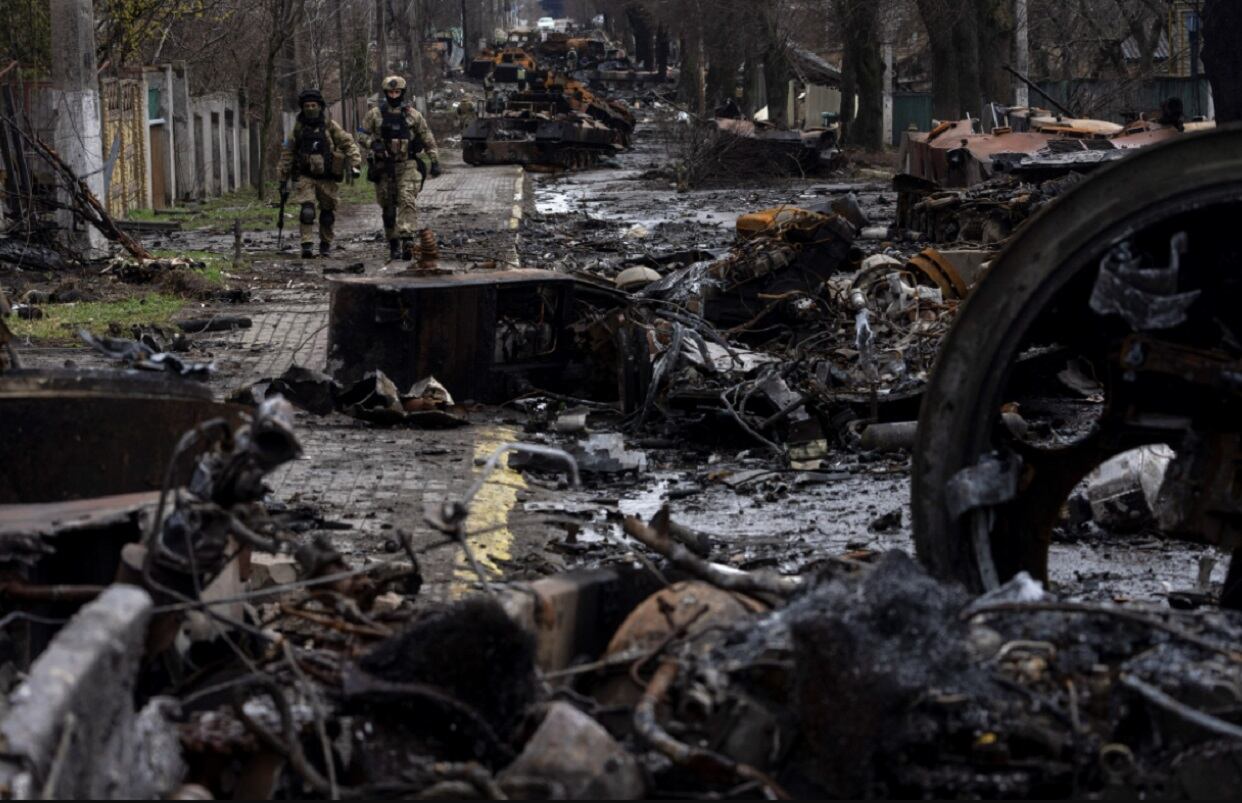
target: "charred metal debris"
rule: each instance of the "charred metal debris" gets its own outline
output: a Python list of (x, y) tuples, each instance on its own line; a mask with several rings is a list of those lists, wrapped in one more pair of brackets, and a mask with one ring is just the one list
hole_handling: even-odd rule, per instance
[[(83, 339), (124, 371), (25, 370), (4, 319), (17, 310), (0, 297), (0, 796), (22, 797), (591, 799), (595, 798), (1224, 797), (1235, 794), (1242, 744), (1240, 550), (1219, 593), (1207, 560), (1196, 589), (1167, 593), (1167, 607), (1084, 602), (1051, 591), (1048, 546), (1092, 533), (1156, 532), (1238, 549), (1236, 398), (1239, 386), (1237, 249), (1221, 239), (1238, 213), (1238, 133), (1202, 137), (1199, 169), (1172, 145), (1122, 162), (1115, 153), (1160, 135), (1153, 127), (1115, 131), (1027, 112), (982, 136), (965, 120), (911, 140), (891, 226), (849, 193), (740, 214), (729, 246), (622, 255), (573, 270), (422, 271), (331, 278), (325, 371), (297, 365), (214, 400), (211, 362), (190, 359), (185, 334), (146, 328)], [(615, 515), (620, 560), (531, 580), (499, 580), (483, 568), (469, 520), (501, 464), (558, 493), (646, 474), (657, 452), (692, 444), (743, 448), (763, 469), (717, 474), (737, 486), (770, 481), (775, 502), (797, 481), (831, 483), (842, 454), (914, 474), (913, 513), (917, 556), (860, 545), (798, 565), (733, 560), (717, 536), (684, 524), (671, 489), (655, 516)], [(470, 427), (481, 405), (525, 413), (525, 442), (488, 447), (468, 485), (427, 506), (423, 541), (396, 527), (386, 557), (352, 563), (306, 516), (275, 500), (267, 483), (304, 454), (294, 407), (351, 429)], [(540, 71), (526, 50), (507, 47), (474, 62), (472, 71), (518, 88), (463, 138), (468, 161), (584, 166), (629, 144), (628, 111), (591, 94), (661, 86), (667, 75), (639, 74), (603, 39), (551, 35), (532, 50), (566, 74)], [(756, 147), (798, 176), (835, 159), (832, 132), (771, 132), (724, 117), (696, 129), (713, 135), (698, 177), (731, 170), (728, 159)], [(423, 568), (433, 550), (458, 552), (468, 594), (452, 602), (430, 591), (449, 582)], [(147, 284), (186, 266), (135, 256), (108, 265), (117, 280)], [(189, 334), (250, 326), (237, 315), (181, 321)], [(874, 533), (902, 528), (903, 507), (873, 519)], [(1104, 197), (1130, 203), (1097, 218)], [(1170, 175), (1193, 172), (1175, 194)]]

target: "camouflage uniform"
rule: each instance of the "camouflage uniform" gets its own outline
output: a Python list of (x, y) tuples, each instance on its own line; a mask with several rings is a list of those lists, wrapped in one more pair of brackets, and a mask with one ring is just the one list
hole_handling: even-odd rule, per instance
[(463, 99), (457, 106), (457, 113), (459, 133), (464, 134), (477, 117), (476, 105), (474, 101), (470, 99)]
[(331, 173), (326, 172), (324, 158), (302, 152), (303, 135), (311, 133), (314, 127), (305, 123), (300, 114), (290, 137), (283, 146), (277, 174), (282, 181), (292, 178), (295, 182), (289, 199), (300, 208), (300, 234), (304, 250), (314, 239), (315, 204), (319, 209), (319, 232), (321, 247), (330, 246), (334, 238), (335, 211), (339, 198), (339, 184), (347, 168), (361, 169), (361, 152), (353, 137), (334, 121), (329, 119), (324, 124), (324, 135), (331, 144)]
[[(383, 211), (385, 235), (390, 242), (395, 239), (410, 240), (415, 236), (417, 229), (417, 212), (416, 199), (424, 180), (419, 168), (420, 160), (424, 169), (430, 172), (433, 166), (438, 173), (439, 156), (435, 139), (424, 117), (412, 105), (404, 104), (394, 109), (381, 97), (380, 105), (370, 108), (362, 124), (370, 147), (371, 169), (379, 175), (376, 184), (376, 200)], [(385, 137), (383, 129), (387, 118), (390, 123), (403, 117), (413, 144), (413, 154), (408, 145), (392, 145), (401, 140)], [(396, 209), (391, 209), (391, 199), (396, 196)]]

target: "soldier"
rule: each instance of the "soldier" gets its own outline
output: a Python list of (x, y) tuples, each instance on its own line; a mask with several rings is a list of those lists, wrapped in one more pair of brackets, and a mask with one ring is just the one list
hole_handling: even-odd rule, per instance
[(391, 76), (383, 80), (383, 94), (377, 106), (370, 109), (362, 123), (369, 140), (369, 178), (376, 183), (376, 199), (381, 208), (386, 237), (389, 243), (391, 259), (412, 259), (417, 214), (416, 201), (426, 173), (434, 177), (441, 175), (437, 145), (425, 118), (405, 99), (406, 81), (399, 76)]
[(291, 137), (284, 144), (278, 170), (283, 192), (291, 177), (295, 182), (291, 199), (300, 206), (301, 257), (306, 259), (313, 257), (313, 237), (317, 203), (319, 210), (319, 254), (329, 256), (334, 235), (335, 210), (338, 204), (338, 186), (348, 169), (354, 177), (360, 175), (361, 153), (353, 137), (337, 123), (327, 118), (324, 98), (318, 89), (306, 89), (299, 96), (300, 113), (294, 125)]
[(459, 133), (464, 135), (465, 132), (478, 116), (475, 104), (473, 100), (469, 98), (464, 98), (459, 103), (456, 110), (458, 122)]

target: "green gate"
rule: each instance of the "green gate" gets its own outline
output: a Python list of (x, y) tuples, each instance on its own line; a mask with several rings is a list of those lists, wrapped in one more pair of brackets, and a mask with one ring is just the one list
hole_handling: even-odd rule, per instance
[(919, 131), (930, 131), (932, 116), (932, 97), (930, 93), (920, 92), (893, 92), (892, 141), (896, 145), (900, 145), (904, 134), (912, 124)]

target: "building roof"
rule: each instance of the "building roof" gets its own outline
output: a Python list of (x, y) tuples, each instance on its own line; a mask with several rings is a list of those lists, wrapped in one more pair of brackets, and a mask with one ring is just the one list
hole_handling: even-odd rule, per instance
[(798, 77), (805, 83), (840, 87), (842, 74), (840, 69), (820, 56), (804, 48), (792, 47), (790, 51), (790, 63)]

